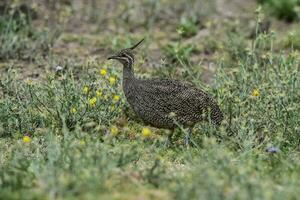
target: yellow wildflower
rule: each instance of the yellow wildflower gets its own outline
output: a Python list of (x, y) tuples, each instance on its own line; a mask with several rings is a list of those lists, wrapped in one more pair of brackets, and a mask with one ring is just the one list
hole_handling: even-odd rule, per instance
[(109, 97), (107, 93), (105, 96), (104, 94), (104, 100), (108, 100)]
[(100, 72), (101, 75), (104, 76), (107, 74), (107, 70), (105, 69), (101, 69)]
[(75, 114), (77, 111), (78, 110), (74, 107), (72, 107), (70, 111), (71, 113)]
[(289, 32), (288, 35), (291, 39), (292, 38), (295, 36), (295, 32)]
[(102, 91), (98, 91), (100, 90), (96, 91), (96, 95), (97, 97), (101, 97), (102, 95)]
[(206, 22), (206, 27), (208, 28), (212, 27), (213, 23), (213, 21), (209, 20)]
[(119, 133), (119, 129), (115, 126), (112, 126), (110, 129), (110, 133), (115, 136)]
[(179, 35), (180, 35), (184, 34), (184, 30), (183, 27), (181, 27), (176, 30)]
[(255, 97), (257, 97), (261, 94), (260, 93), (259, 89), (254, 89), (252, 92), (252, 96)]
[(261, 5), (260, 7), (259, 5), (258, 7), (255, 11), (256, 14), (261, 13), (262, 9)]
[(142, 135), (145, 137), (150, 137), (152, 133), (150, 129), (146, 127), (145, 126), (142, 130)]
[(113, 99), (116, 103), (117, 102), (120, 100), (120, 96), (118, 95), (114, 95)]
[(172, 118), (176, 117), (176, 113), (175, 112), (171, 112), (167, 115), (170, 115), (168, 116)]
[(28, 136), (24, 136), (22, 140), (23, 140), (24, 143), (30, 143), (31, 142), (31, 138)]
[(88, 102), (91, 107), (94, 107), (96, 105), (97, 99), (98, 98), (94, 97), (90, 99), (89, 98)]
[(262, 54), (261, 57), (263, 59), (267, 59), (267, 54)]
[(115, 106), (111, 106), (110, 109), (110, 111), (114, 111), (115, 110)]
[(89, 91), (89, 87), (88, 86), (85, 86), (83, 87), (83, 91), (86, 95)]
[(113, 85), (116, 83), (116, 78), (112, 76), (110, 76), (109, 79), (110, 84)]
[(79, 143), (81, 146), (85, 146), (85, 144), (86, 144), (84, 140), (80, 140)]
[(28, 79), (26, 83), (27, 83), (28, 86), (32, 86), (33, 84), (33, 83), (32, 79)]

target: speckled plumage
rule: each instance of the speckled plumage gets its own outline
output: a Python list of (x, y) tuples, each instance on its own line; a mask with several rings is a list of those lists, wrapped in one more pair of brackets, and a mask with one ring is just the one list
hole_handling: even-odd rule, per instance
[(127, 100), (137, 115), (146, 123), (159, 128), (167, 128), (172, 129), (177, 126), (174, 121), (185, 126), (192, 126), (196, 123), (202, 121), (208, 121), (210, 115), (210, 119), (214, 124), (219, 125), (223, 119), (223, 114), (216, 102), (207, 94), (203, 91), (197, 88), (192, 84), (176, 80), (168, 79), (154, 79), (142, 80), (135, 77), (133, 69), (134, 58), (132, 51), (140, 42), (133, 47), (121, 51), (108, 59), (118, 59), (123, 65), (123, 89)]

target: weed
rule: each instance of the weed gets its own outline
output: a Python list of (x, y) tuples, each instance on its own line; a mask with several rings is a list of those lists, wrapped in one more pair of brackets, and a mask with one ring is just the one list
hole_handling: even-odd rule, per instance
[(170, 43), (170, 44), (166, 46), (165, 50), (167, 57), (170, 61), (170, 63), (181, 63), (179, 62), (187, 63), (188, 61), (188, 59), (193, 51), (195, 50), (195, 48), (194, 46), (189, 44), (187, 45), (184, 44), (180, 42), (173, 42), (175, 43)]
[(295, 20), (298, 20), (300, 16), (299, 15), (299, 11), (297, 11), (297, 6), (300, 6), (300, 1), (298, 0), (261, 0), (257, 1), (259, 2), (266, 6), (267, 10), (269, 10), (272, 14), (280, 19), (287, 20), (285, 21), (291, 22)]
[(54, 41), (57, 36), (57, 32), (52, 32), (50, 33), (48, 29), (40, 30), (36, 29), (32, 26), (30, 16), (23, 13), (17, 15), (13, 14), (16, 12), (11, 12), (0, 16), (0, 41), (1, 45), (0, 50), (0, 60), (13, 58), (24, 59), (32, 59), (37, 52), (47, 52), (52, 45)]
[(288, 48), (290, 47), (295, 50), (300, 50), (300, 32), (298, 31), (291, 31), (290, 33), (286, 35), (286, 36), (283, 40), (283, 45)]
[[(14, 62), (5, 61), (1, 66), (10, 66), (10, 70), (0, 77), (0, 199), (184, 199), (297, 199), (300, 192), (300, 161), (299, 156), (300, 134), (300, 94), (300, 70), (298, 46), (298, 34), (296, 30), (288, 34), (280, 32), (260, 30), (260, 9), (257, 10), (256, 34), (249, 40), (237, 27), (234, 31), (228, 23), (229, 30), (225, 33), (220, 31), (219, 27), (224, 25), (219, 12), (211, 31), (207, 30), (210, 35), (204, 38), (204, 58), (217, 65), (214, 81), (209, 87), (204, 85), (201, 80), (201, 65), (193, 61), (194, 57), (202, 57), (191, 40), (201, 36), (199, 29), (203, 19), (211, 14), (209, 7), (215, 1), (161, 1), (149, 0), (137, 2), (131, 1), (93, 1), (89, 4), (78, 1), (56, 1), (48, 1), (53, 5), (52, 9), (60, 8), (64, 13), (72, 8), (72, 20), (66, 24), (66, 30), (57, 47), (74, 48), (73, 43), (92, 51), (101, 44), (115, 50), (130, 46), (134, 40), (142, 35), (150, 35), (148, 44), (140, 51), (150, 53), (160, 47), (166, 46), (162, 51), (158, 51), (161, 57), (167, 57), (165, 64), (157, 70), (147, 66), (148, 75), (171, 76), (192, 82), (212, 95), (221, 106), (225, 119), (219, 129), (210, 124), (197, 124), (191, 135), (191, 145), (188, 149), (184, 144), (185, 129), (179, 125), (171, 137), (173, 143), (168, 149), (165, 145), (165, 139), (170, 132), (148, 127), (135, 116), (127, 116), (122, 110), (131, 110), (124, 97), (121, 85), (122, 70), (116, 67), (114, 63), (105, 62), (106, 54), (100, 55), (101, 63), (93, 56), (67, 54), (66, 60), (64, 52), (48, 57), (46, 69), (50, 64), (51, 71), (47, 71), (37, 80), (27, 79), (17, 70)], [(44, 39), (39, 40), (41, 31), (25, 18), (7, 15), (1, 17), (1, 58), (21, 59), (29, 55), (41, 54), (40, 44), (51, 48), (52, 44), (46, 33)], [(141, 52), (136, 57), (136, 71), (149, 64), (140, 59)], [(41, 56), (40, 60), (32, 60), (31, 64), (44, 67), (46, 62)], [(183, 18), (188, 20), (180, 24), (188, 35), (183, 35), (178, 25)], [(279, 49), (277, 41), (282, 41), (286, 49)], [(229, 40), (223, 43), (220, 37), (227, 34)], [(97, 13), (99, 7), (107, 12)], [(127, 36), (128, 31), (133, 34), (132, 38)], [(176, 30), (180, 31), (176, 35), (171, 32)], [(169, 31), (170, 35), (160, 34)], [(189, 39), (184, 37), (198, 35)], [(94, 38), (98, 41), (95, 47)], [(173, 38), (173, 43), (168, 43)]]
[(184, 38), (185, 37), (189, 37), (193, 36), (198, 32), (198, 28), (197, 23), (195, 19), (183, 18), (182, 18), (180, 22), (180, 24), (178, 30)]
[(83, 125), (92, 122), (99, 125), (108, 125), (112, 118), (116, 117), (120, 111), (122, 103), (119, 96), (120, 91), (116, 90), (119, 83), (118, 78), (112, 73), (100, 75), (100, 69), (98, 73), (87, 76), (88, 80), (83, 80), (80, 84), (76, 83), (72, 72), (67, 72), (60, 77), (53, 74), (49, 74), (44, 84), (38, 84), (29, 79), (27, 83), (19, 85), (15, 81), (15, 73), (11, 73), (1, 81), (1, 87), (4, 97), (1, 102), (1, 124), (7, 128), (3, 136), (10, 136), (16, 133), (21, 134), (28, 132), (34, 132), (35, 129), (49, 127), (53, 126), (62, 129), (64, 122), (69, 129), (73, 129), (77, 125)]

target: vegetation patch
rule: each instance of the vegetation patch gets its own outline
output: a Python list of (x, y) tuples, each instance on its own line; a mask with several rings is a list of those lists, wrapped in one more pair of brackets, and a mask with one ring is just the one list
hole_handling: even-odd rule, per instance
[(5, 7), (3, 12), (0, 16), (0, 41), (1, 45), (0, 50), (0, 60), (11, 59), (13, 58), (18, 59), (33, 59), (37, 53), (41, 54), (46, 53), (53, 44), (54, 41), (57, 36), (57, 32), (50, 32), (49, 29), (45, 28), (40, 29), (36, 28), (32, 25), (31, 17), (33, 17), (28, 8), (23, 6), (15, 7), (16, 8)]
[(300, 1), (298, 0), (284, 0), (286, 1), (280, 0), (258, 0), (258, 2), (262, 3), (269, 11), (273, 15), (280, 19), (287, 20), (285, 21), (291, 22), (295, 20), (298, 20), (299, 22), (299, 11)]
[[(199, 9), (205, 1), (179, 1), (175, 4), (170, 0), (160, 1), (146, 0), (137, 4), (130, 1), (89, 1), (94, 3), (67, 0), (38, 2), (37, 17), (24, 14), (2, 13), (0, 4), (0, 67), (9, 69), (0, 76), (0, 199), (176, 199), (180, 200), (203, 199), (299, 199), (300, 187), (300, 66), (297, 24), (273, 20), (269, 30), (262, 28), (261, 9), (254, 11), (248, 8), (248, 1), (225, 1), (232, 6), (247, 4), (238, 16), (248, 16), (238, 19), (218, 7), (221, 1), (212, 1), (203, 5), (215, 8)], [(199, 123), (193, 129), (190, 146), (184, 146), (184, 136), (187, 130), (179, 124), (174, 131), (153, 128), (145, 124), (132, 112), (123, 93), (122, 82), (122, 69), (118, 62), (106, 61), (111, 52), (131, 46), (145, 36), (145, 43), (135, 50), (135, 73), (137, 77), (170, 77), (190, 82), (212, 95), (220, 106), (225, 118), (219, 128), (209, 123)], [(56, 41), (56, 29), (46, 28), (40, 15), (42, 11), (46, 20), (64, 11), (68, 12), (60, 22), (54, 21), (62, 32), (61, 38)], [(29, 70), (42, 72), (38, 78), (28, 77)], [(205, 84), (201, 77), (210, 75), (210, 85)], [(168, 146), (166, 140), (171, 132), (172, 144)], [(254, 21), (254, 32), (249, 24)], [(11, 5), (11, 9), (21, 9)], [(206, 23), (203, 18), (210, 18)], [(34, 67), (28, 69), (27, 64)]]

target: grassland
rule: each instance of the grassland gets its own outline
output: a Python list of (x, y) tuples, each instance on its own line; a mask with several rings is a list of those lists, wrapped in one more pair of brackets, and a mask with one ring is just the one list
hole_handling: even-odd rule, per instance
[[(151, 0), (139, 1), (47, 1), (43, 2), (32, 0), (24, 4), (20, 1), (5, 1), (0, 6), (0, 70), (2, 74), (0, 80), (0, 199), (204, 199), (299, 199), (300, 187), (300, 69), (299, 61), (300, 35), (299, 16), (292, 14), (293, 19), (278, 16), (280, 1), (260, 1), (261, 8), (257, 2), (240, 1), (180, 0), (176, 3), (170, 0), (156, 1)], [(193, 131), (191, 146), (186, 147), (183, 142), (185, 129), (178, 127), (172, 138), (174, 144), (168, 147), (164, 144), (168, 131), (147, 126), (135, 116), (126, 101), (121, 87), (122, 69), (118, 63), (105, 60), (111, 53), (131, 45), (143, 37), (145, 41), (136, 54), (135, 72), (139, 78), (168, 77), (189, 81), (213, 95), (220, 105), (226, 117), (219, 129), (208, 123), (197, 124)], [(297, 1), (288, 1), (293, 5), (291, 13), (299, 9)], [(270, 22), (270, 27), (264, 26)]]

